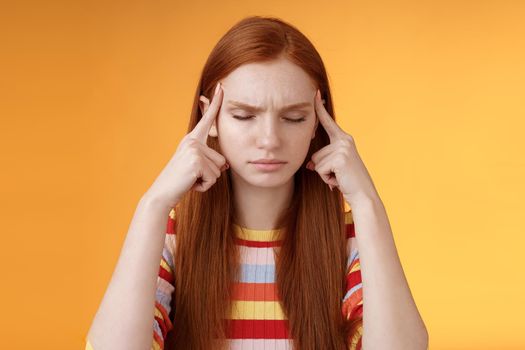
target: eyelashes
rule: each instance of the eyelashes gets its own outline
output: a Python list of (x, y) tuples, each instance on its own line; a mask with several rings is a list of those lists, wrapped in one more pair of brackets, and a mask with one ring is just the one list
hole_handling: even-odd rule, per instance
[[(292, 123), (299, 123), (305, 121), (306, 119), (307, 118), (303, 117), (298, 119), (284, 118), (288, 121)], [(244, 121), (253, 118), (253, 116), (243, 117), (237, 115), (233, 115), (233, 118)]]

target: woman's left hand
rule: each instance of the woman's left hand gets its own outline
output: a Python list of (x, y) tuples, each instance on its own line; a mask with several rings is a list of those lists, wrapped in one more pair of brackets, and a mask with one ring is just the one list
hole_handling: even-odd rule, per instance
[(317, 171), (324, 182), (328, 184), (332, 191), (334, 186), (339, 189), (347, 201), (351, 203), (353, 198), (364, 195), (370, 198), (376, 198), (378, 195), (372, 180), (357, 151), (353, 137), (343, 131), (325, 109), (318, 90), (315, 99), (315, 108), (316, 114), (330, 139), (330, 144), (321, 149), (313, 154), (310, 161), (307, 165), (308, 169)]

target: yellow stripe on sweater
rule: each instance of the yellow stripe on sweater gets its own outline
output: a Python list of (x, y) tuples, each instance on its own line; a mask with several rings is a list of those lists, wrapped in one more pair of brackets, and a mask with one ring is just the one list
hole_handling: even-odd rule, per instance
[(164, 258), (165, 257), (162, 257), (160, 263), (160, 264), (165, 270), (171, 274), (173, 274), (172, 270), (168, 264), (166, 262)]
[(353, 218), (351, 210), (349, 211), (344, 213), (345, 220), (345, 224), (352, 224), (353, 222)]
[(360, 323), (353, 334), (350, 335), (349, 348), (349, 350), (356, 350), (358, 341), (362, 338), (363, 330), (363, 324), (361, 319), (360, 321)]
[(233, 319), (253, 319), (264, 320), (262, 319), (271, 320), (286, 320), (287, 318), (284, 313), (278, 301), (232, 301), (232, 310), (230, 318)]
[(361, 270), (360, 269), (360, 259), (356, 259), (353, 263), (353, 265), (348, 273), (349, 274), (355, 271)]
[(155, 350), (162, 350), (162, 349), (160, 345), (161, 344), (157, 344), (159, 343), (154, 339), (152, 345), (152, 349)]

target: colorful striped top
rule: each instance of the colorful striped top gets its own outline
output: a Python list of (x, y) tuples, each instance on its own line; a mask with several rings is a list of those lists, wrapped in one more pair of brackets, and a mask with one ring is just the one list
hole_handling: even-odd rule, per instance
[[(293, 349), (293, 341), (290, 337), (287, 320), (284, 314), (277, 296), (275, 280), (275, 263), (273, 247), (279, 247), (280, 243), (276, 230), (254, 230), (234, 225), (236, 232), (236, 242), (239, 246), (241, 262), (241, 279), (233, 282), (232, 313), (227, 325), (227, 337), (230, 343), (230, 349), (273, 349), (278, 350)], [(174, 208), (169, 215), (164, 245), (158, 274), (153, 326), (153, 340), (151, 349), (155, 350), (164, 349), (164, 342), (168, 333), (174, 326), (169, 316), (171, 309), (170, 303), (174, 289), (174, 255), (176, 244)], [(352, 214), (349, 210), (345, 215), (347, 246), (347, 257), (346, 292), (342, 300), (342, 313), (347, 320), (362, 317), (363, 307), (360, 261), (356, 241)], [(349, 350), (360, 350), (363, 330), (362, 318), (354, 334), (348, 334)], [(86, 337), (86, 350), (94, 350)]]

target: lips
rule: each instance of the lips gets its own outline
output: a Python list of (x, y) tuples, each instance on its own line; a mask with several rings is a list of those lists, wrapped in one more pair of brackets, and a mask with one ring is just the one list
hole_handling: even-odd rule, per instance
[(273, 172), (283, 168), (285, 164), (285, 162), (271, 163), (254, 163), (256, 162), (252, 163), (256, 169), (262, 172)]
[(254, 161), (251, 163), (260, 164), (278, 164), (285, 163), (285, 161), (270, 159), (272, 160), (266, 159), (261, 159)]

